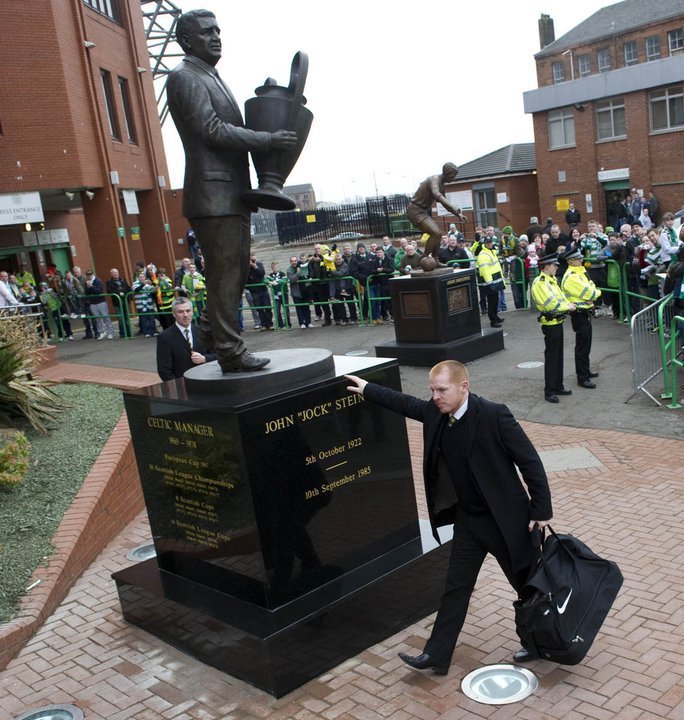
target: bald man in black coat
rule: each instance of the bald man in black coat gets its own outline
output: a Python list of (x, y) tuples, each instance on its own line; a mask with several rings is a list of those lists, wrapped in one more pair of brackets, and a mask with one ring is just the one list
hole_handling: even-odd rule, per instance
[[(422, 422), (424, 443), (423, 469), (427, 504), (434, 536), (439, 543), (437, 527), (454, 524), (454, 533), (445, 593), (430, 636), (421, 655), (413, 656), (399, 653), (405, 663), (416, 669), (432, 669), (435, 674), (447, 673), (479, 571), (488, 552), (494, 556), (514, 589), (519, 592), (527, 579), (535, 553), (528, 533), (536, 526), (543, 527), (552, 519), (552, 507), (549, 486), (541, 459), (527, 436), (507, 407), (469, 393), (468, 371), (460, 362), (450, 360), (439, 363), (430, 372), (431, 400), (425, 401), (353, 376), (347, 376), (353, 383), (348, 389), (399, 414)], [(515, 653), (515, 660), (520, 663), (534, 658), (524, 648)], [(518, 470), (527, 488), (527, 493), (520, 479)]]

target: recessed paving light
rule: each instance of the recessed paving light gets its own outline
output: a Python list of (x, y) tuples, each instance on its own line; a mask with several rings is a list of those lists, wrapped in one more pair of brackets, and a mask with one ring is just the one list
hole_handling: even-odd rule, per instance
[(531, 369), (538, 368), (543, 366), (543, 362), (537, 361), (527, 361), (517, 365), (516, 367), (522, 369)]
[(518, 702), (532, 694), (538, 686), (538, 679), (530, 670), (509, 664), (499, 664), (480, 668), (468, 674), (463, 680), (461, 686), (462, 690), (467, 697), (479, 703), (493, 705), (500, 705)]
[(363, 356), (368, 354), (368, 350), (359, 349), (357, 350), (352, 350), (345, 353), (346, 356)]
[(84, 720), (84, 713), (76, 706), (67, 704), (63, 705), (51, 705), (29, 711), (15, 718), (15, 720)]
[(149, 543), (138, 546), (127, 553), (126, 559), (133, 561), (140, 562), (144, 561), (156, 556), (156, 550), (153, 543)]

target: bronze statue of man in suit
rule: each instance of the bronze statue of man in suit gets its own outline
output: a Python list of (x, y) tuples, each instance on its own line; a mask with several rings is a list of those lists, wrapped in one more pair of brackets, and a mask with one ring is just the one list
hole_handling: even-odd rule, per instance
[(182, 15), (177, 22), (176, 37), (187, 57), (169, 74), (167, 85), (169, 109), (182, 141), (186, 155), (183, 212), (193, 229), (204, 254), (207, 286), (207, 306), (200, 319), (201, 334), (206, 345), (214, 349), (223, 372), (261, 370), (270, 360), (256, 357), (247, 351), (239, 333), (238, 309), (248, 272), (250, 252), (250, 208), (241, 203), (240, 194), (251, 188), (249, 173), (248, 152), (290, 148), (296, 144), (296, 133), (281, 129), (273, 133), (252, 131), (244, 127), (241, 111), (228, 87), (222, 81), (215, 68), (221, 54), (220, 30), (213, 12), (194, 9)]

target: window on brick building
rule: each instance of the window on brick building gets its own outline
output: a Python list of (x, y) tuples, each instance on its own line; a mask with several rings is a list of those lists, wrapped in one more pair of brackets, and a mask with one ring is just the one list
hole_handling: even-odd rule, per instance
[(610, 48), (602, 48), (597, 51), (597, 60), (598, 70), (600, 73), (608, 71), (612, 69), (612, 60), (610, 50)]
[(121, 136), (114, 99), (114, 94), (113, 90), (111, 73), (107, 70), (101, 69), (100, 71), (104, 95), (106, 111), (110, 133), (112, 138), (121, 141)]
[(575, 138), (574, 117), (571, 108), (559, 109), (548, 113), (548, 124), (549, 148), (552, 149), (571, 146), (575, 146)]
[(564, 63), (561, 61), (557, 61), (552, 64), (552, 73), (553, 83), (557, 84), (565, 81), (565, 76)]
[(684, 128), (684, 94), (682, 85), (676, 85), (649, 92), (649, 109), (650, 129), (654, 132), (680, 128)]
[(603, 140), (620, 139), (626, 137), (626, 120), (624, 98), (619, 97), (596, 102), (597, 140)]
[(588, 54), (582, 54), (577, 57), (578, 63), (578, 71), (579, 77), (585, 77), (591, 75), (592, 71), (591, 66), (591, 56)]
[(120, 22), (121, 17), (118, 5), (118, 0), (84, 0), (85, 5), (117, 22)]
[(637, 45), (636, 41), (629, 41), (624, 44), (623, 48), (624, 52), (624, 63), (626, 67), (637, 64), (638, 62), (638, 54)]
[(473, 186), (473, 192), (475, 203), (475, 209), (476, 223), (485, 228), (490, 225), (494, 227), (498, 227), (498, 216), (496, 202), (496, 195), (494, 186), (490, 185), (484, 186)]
[(652, 61), (660, 58), (660, 37), (656, 35), (654, 36), (650, 36), (645, 38), (646, 60), (648, 61)]
[(681, 28), (674, 30), (668, 32), (668, 46), (670, 55), (684, 51), (684, 32)]
[(122, 103), (124, 118), (126, 132), (129, 143), (137, 144), (137, 135), (133, 112), (130, 97), (128, 82), (125, 78), (119, 76), (118, 80)]

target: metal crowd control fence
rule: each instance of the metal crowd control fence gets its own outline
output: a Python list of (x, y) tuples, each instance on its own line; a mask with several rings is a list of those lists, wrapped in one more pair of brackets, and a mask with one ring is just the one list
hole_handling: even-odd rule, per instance
[(626, 403), (641, 390), (660, 407), (661, 403), (645, 387), (663, 372), (666, 384), (667, 384), (669, 362), (667, 357), (665, 332), (669, 337), (674, 310), (670, 294), (633, 315), (631, 319), (631, 333), (630, 337), (633, 362), (634, 393), (628, 398)]
[[(45, 344), (46, 338), (46, 321), (41, 302), (34, 303), (22, 303), (16, 306), (3, 307), (0, 312), (0, 340), (15, 340), (20, 337), (23, 349), (32, 348)], [(16, 331), (12, 332), (7, 329), (11, 322)]]
[[(371, 296), (370, 289), (371, 285), (371, 280), (377, 279), (377, 275), (374, 275), (367, 278), (365, 286), (365, 299), (367, 302), (367, 324), (372, 324), (373, 320), (372, 313), (372, 302), (381, 303), (384, 301), (391, 301), (391, 296)], [(391, 273), (390, 278), (400, 274), (399, 272), (395, 271)]]
[[(618, 315), (619, 319), (625, 318), (624, 311), (625, 301), (623, 289), (623, 277), (621, 265), (617, 261), (610, 259), (606, 259), (602, 261), (606, 266), (606, 281), (605, 286), (597, 285), (597, 287), (601, 292), (602, 303), (606, 305), (610, 294), (617, 294), (618, 302)], [(612, 276), (613, 282), (617, 281), (617, 285), (610, 285), (609, 280)], [(592, 257), (587, 258), (591, 261)]]
[(634, 298), (635, 302), (640, 304), (644, 300), (650, 303), (657, 302), (654, 298), (629, 289), (628, 263), (624, 263), (621, 268), (621, 297), (622, 301), (621, 312), (621, 318), (630, 319), (632, 315), (632, 304), (630, 299)]
[[(123, 311), (121, 314), (115, 313), (121, 329), (123, 320), (123, 337), (128, 338), (135, 335), (131, 326), (131, 322), (139, 321), (144, 317), (150, 317), (156, 322), (162, 316), (172, 316), (172, 310), (164, 311), (160, 310), (156, 305), (156, 299), (155, 300), (155, 309), (147, 312), (139, 312), (134, 298), (142, 292), (131, 290), (126, 296), (124, 300), (118, 297), (117, 298), (119, 304), (118, 309)], [(188, 298), (193, 306), (193, 319), (198, 320), (201, 309), (197, 303)], [(154, 333), (158, 332), (155, 325)], [(156, 289), (154, 295), (156, 297)]]
[[(345, 276), (340, 278), (310, 279), (296, 281), (296, 284), (311, 288), (311, 284), (320, 283), (333, 283), (344, 280), (353, 282), (355, 292), (355, 296), (351, 297), (347, 300), (340, 300), (333, 297), (326, 301), (315, 301), (312, 299), (307, 302), (290, 302), (287, 286), (289, 282), (283, 283), (283, 306), (284, 314), (287, 319), (284, 318), (288, 328), (291, 327), (289, 316), (289, 308), (305, 307), (329, 305), (332, 311), (333, 303), (352, 305), (356, 308), (359, 323), (361, 323), (363, 318), (362, 308), (361, 287), (358, 281), (353, 276)], [(271, 288), (273, 292), (275, 288)]]
[(673, 310), (673, 316), (671, 321), (669, 337), (665, 344), (665, 349), (668, 361), (665, 371), (665, 391), (662, 396), (663, 399), (669, 399), (670, 401), (667, 406), (670, 409), (675, 409), (683, 407), (678, 401), (678, 372), (684, 365), (684, 315), (675, 315)]

